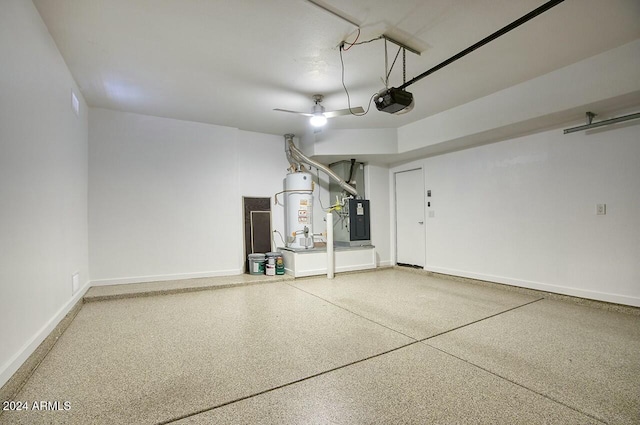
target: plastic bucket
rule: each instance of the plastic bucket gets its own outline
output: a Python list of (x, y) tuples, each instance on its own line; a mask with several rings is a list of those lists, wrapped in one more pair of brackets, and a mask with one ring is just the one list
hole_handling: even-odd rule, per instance
[(264, 254), (255, 253), (248, 255), (249, 267), (249, 273), (252, 275), (259, 275), (265, 273), (265, 258), (266, 258)]

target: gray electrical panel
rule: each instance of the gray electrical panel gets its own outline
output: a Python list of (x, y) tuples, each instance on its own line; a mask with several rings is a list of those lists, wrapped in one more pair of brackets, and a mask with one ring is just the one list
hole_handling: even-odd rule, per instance
[(363, 241), (370, 242), (370, 229), (369, 200), (355, 199), (349, 199), (348, 203), (350, 239), (351, 242), (357, 241), (361, 242)]

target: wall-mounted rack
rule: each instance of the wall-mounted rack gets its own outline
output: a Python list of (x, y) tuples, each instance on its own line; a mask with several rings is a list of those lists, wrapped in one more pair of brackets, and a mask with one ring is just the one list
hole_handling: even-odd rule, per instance
[(564, 130), (564, 134), (587, 130), (600, 127), (618, 123), (640, 118), (640, 113), (635, 113), (614, 118), (601, 121), (594, 123), (593, 118), (598, 115), (592, 112), (586, 112), (587, 124), (585, 125), (569, 128)]

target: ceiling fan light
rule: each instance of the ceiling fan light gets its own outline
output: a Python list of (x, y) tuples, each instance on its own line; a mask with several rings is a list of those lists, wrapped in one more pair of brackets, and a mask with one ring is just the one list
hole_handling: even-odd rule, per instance
[(327, 122), (327, 118), (321, 113), (314, 114), (310, 119), (310, 122), (312, 126), (316, 127), (320, 127), (324, 126)]

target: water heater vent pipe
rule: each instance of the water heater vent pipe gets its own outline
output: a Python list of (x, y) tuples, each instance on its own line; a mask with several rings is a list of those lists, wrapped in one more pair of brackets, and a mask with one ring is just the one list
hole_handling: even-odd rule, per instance
[(351, 186), (332, 170), (326, 166), (308, 157), (297, 148), (293, 142), (294, 134), (285, 134), (285, 150), (287, 157), (292, 167), (295, 163), (298, 168), (302, 162), (303, 163), (323, 171), (331, 178), (336, 181), (341, 188), (356, 197), (358, 197), (358, 193), (356, 189)]
[(288, 161), (290, 165), (290, 168), (289, 168), (291, 172), (299, 171), (300, 169), (300, 165), (293, 157), (291, 153), (290, 147), (290, 143), (292, 144), (293, 139), (294, 135), (292, 134), (286, 134), (284, 135), (285, 139), (285, 153)]

